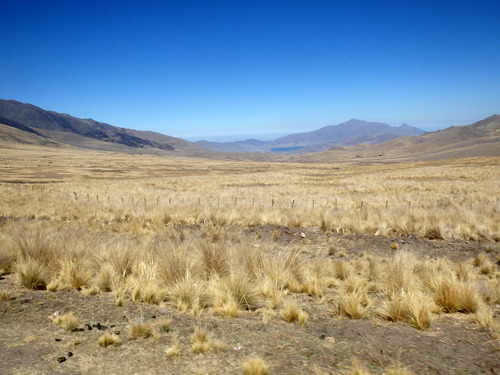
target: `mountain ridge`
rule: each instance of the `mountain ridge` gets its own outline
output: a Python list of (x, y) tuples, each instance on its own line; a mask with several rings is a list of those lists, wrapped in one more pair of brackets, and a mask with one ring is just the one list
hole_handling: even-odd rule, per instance
[(83, 148), (98, 149), (133, 153), (165, 151), (169, 152), (178, 151), (207, 153), (207, 150), (182, 139), (168, 136), (158, 133), (147, 131), (141, 131), (119, 127), (89, 119), (82, 119), (74, 117), (68, 114), (45, 110), (41, 108), (28, 103), (22, 103), (15, 100), (0, 100), (0, 123), (47, 138), (57, 142)]
[(339, 145), (343, 145), (363, 143), (379, 143), (391, 139), (403, 136), (424, 134), (426, 131), (404, 124), (398, 127), (391, 126), (387, 124), (378, 122), (369, 122), (352, 118), (354, 119), (335, 125), (329, 125), (313, 131), (291, 134), (276, 139), (271, 141), (261, 141), (263, 144), (249, 144), (249, 140), (229, 142), (218, 142), (200, 141), (195, 142), (214, 151), (237, 152), (269, 152), (286, 153), (291, 154), (324, 151)]

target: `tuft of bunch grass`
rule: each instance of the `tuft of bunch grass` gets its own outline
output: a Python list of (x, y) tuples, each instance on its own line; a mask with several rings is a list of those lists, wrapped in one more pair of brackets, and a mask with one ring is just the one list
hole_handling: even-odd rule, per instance
[(455, 312), (472, 313), (478, 310), (482, 301), (479, 293), (476, 287), (473, 283), (459, 280), (447, 277), (447, 278), (444, 277), (436, 281), (434, 288), (435, 288), (434, 299), (436, 304), (442, 308), (444, 312)]
[(302, 326), (306, 323), (308, 318), (307, 314), (300, 309), (295, 301), (288, 300), (284, 304), (280, 312), (282, 319), (290, 323), (296, 322)]
[(40, 262), (36, 260), (31, 258), (27, 258), (27, 259), (19, 261), (16, 268), (16, 273), (19, 283), (24, 287), (28, 289), (41, 290), (46, 289), (48, 279), (46, 270), (44, 265)]
[(131, 337), (135, 339), (140, 338), (147, 338), (153, 335), (153, 330), (152, 326), (148, 323), (133, 323), (129, 328), (129, 333)]
[(80, 327), (80, 320), (71, 312), (66, 314), (60, 315), (56, 315), (54, 319), (53, 320), (54, 323), (60, 326), (65, 330), (69, 332), (77, 331)]
[(120, 345), (121, 341), (119, 337), (115, 334), (111, 333), (105, 333), (104, 335), (100, 337), (98, 341), (98, 345), (101, 347), (106, 348), (110, 346), (116, 346)]
[(370, 301), (367, 295), (366, 290), (359, 290), (352, 293), (348, 293), (342, 296), (341, 297), (338, 305), (339, 313), (352, 319), (360, 319), (364, 317), (367, 313)]
[(192, 335), (191, 340), (192, 345), (191, 346), (191, 352), (197, 354), (203, 354), (208, 352), (211, 348), (210, 335), (208, 330), (204, 327), (196, 326)]
[(269, 367), (265, 361), (261, 358), (256, 356), (250, 358), (244, 363), (242, 367), (243, 369), (243, 373), (246, 375), (264, 375), (268, 374)]
[(15, 294), (13, 291), (6, 288), (1, 288), (0, 291), (0, 300), (10, 300), (15, 298)]
[(352, 271), (351, 267), (349, 263), (343, 260), (337, 260), (333, 262), (333, 270), (334, 274), (338, 279), (343, 280), (347, 279), (351, 273)]
[(357, 358), (353, 358), (351, 361), (351, 368), (349, 374), (350, 375), (371, 375), (371, 374), (361, 363)]
[(407, 368), (402, 365), (399, 361), (396, 361), (396, 362), (387, 368), (384, 373), (386, 375), (413, 375), (413, 372), (412, 372)]
[(171, 326), (172, 320), (167, 318), (160, 318), (156, 320), (155, 325), (157, 329), (159, 332), (164, 334), (169, 332), (171, 328)]
[(168, 358), (179, 357), (181, 354), (181, 348), (180, 341), (177, 339), (175, 339), (172, 345), (165, 350), (165, 354), (167, 357)]
[(494, 316), (494, 310), (486, 305), (482, 305), (471, 317), (475, 323), (489, 331), (490, 334), (493, 339), (500, 339), (500, 322), (497, 321)]

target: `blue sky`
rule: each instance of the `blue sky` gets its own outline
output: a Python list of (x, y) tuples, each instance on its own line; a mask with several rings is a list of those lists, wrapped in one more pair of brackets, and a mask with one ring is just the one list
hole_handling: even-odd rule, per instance
[(169, 135), (193, 139), (232, 134), (290, 133), (313, 130), (354, 118), (397, 125), (405, 123), (428, 130), (475, 122), (500, 111), (500, 1), (459, 1), (344, 1), (154, 1), (6, 0), (2, 2), (3, 21), (0, 25), (0, 98), (27, 102), (43, 108), (128, 128), (157, 131)]

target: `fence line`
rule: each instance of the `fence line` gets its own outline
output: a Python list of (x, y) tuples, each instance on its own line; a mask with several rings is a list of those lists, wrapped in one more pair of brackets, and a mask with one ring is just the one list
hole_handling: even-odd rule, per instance
[[(117, 205), (121, 202), (121, 206), (137, 206), (141, 204), (149, 208), (167, 206), (179, 206), (196, 205), (220, 208), (237, 207), (254, 207), (284, 209), (331, 209), (335, 211), (344, 210), (357, 210), (362, 211), (373, 209), (395, 210), (400, 209), (409, 210), (421, 208), (427, 209), (440, 208), (446, 209), (455, 205), (452, 200), (448, 204), (442, 205), (439, 199), (435, 199), (433, 204), (426, 203), (419, 206), (414, 201), (406, 199), (397, 200), (377, 199), (371, 201), (364, 199), (353, 199), (336, 197), (328, 198), (312, 197), (308, 199), (299, 199), (291, 197), (283, 198), (270, 197), (264, 200), (253, 197), (243, 197), (239, 196), (222, 198), (218, 195), (205, 198), (196, 195), (191, 197), (187, 192), (184, 196), (153, 194), (143, 195), (115, 196), (108, 194), (101, 195), (71, 191), (64, 192), (59, 189), (54, 190), (32, 185), (16, 183), (8, 185), (17, 190), (23, 190), (36, 193), (40, 191), (44, 197), (51, 196), (64, 197), (69, 201), (73, 201), (82, 204), (89, 203), (93, 201), (102, 205)], [(494, 212), (500, 213), (500, 198), (492, 197), (488, 200)], [(475, 202), (471, 202), (466, 208), (472, 210)], [(86, 200), (80, 198), (86, 196)]]

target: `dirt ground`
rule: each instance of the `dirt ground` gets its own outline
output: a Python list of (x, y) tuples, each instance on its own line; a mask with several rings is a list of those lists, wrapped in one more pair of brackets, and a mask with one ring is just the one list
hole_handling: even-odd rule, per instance
[[(285, 322), (277, 316), (267, 315), (261, 311), (248, 311), (235, 318), (222, 317), (207, 313), (199, 317), (182, 314), (172, 309), (126, 300), (122, 307), (117, 307), (112, 292), (87, 296), (76, 290), (54, 292), (26, 290), (17, 285), (12, 274), (0, 279), (0, 288), (14, 291), (14, 299), (0, 301), (0, 374), (243, 374), (242, 365), (251, 356), (261, 356), (269, 366), (269, 374), (326, 374), (349, 373), (352, 358), (356, 358), (372, 373), (381, 373), (398, 361), (415, 374), (500, 374), (500, 347), (497, 340), (493, 340), (486, 330), (477, 326), (467, 314), (444, 314), (436, 316), (429, 330), (418, 330), (407, 324), (388, 322), (373, 316), (364, 319), (356, 320), (335, 316), (314, 298), (306, 295), (298, 296), (302, 308), (310, 315), (307, 324), (302, 326)], [(303, 247), (309, 256), (321, 254), (335, 257), (354, 258), (362, 251), (375, 256), (391, 256), (391, 243), (416, 251), (422, 257), (447, 257), (453, 260), (469, 259), (481, 252), (487, 252), (497, 258), (500, 253), (499, 244), (458, 241), (428, 240), (412, 236), (397, 238), (370, 236), (343, 236), (328, 234), (316, 229), (265, 226), (246, 230), (242, 235), (258, 245), (259, 241), (270, 241), (276, 230), (280, 231), (279, 242)], [(128, 326), (133, 322), (156, 321), (163, 316), (172, 319), (170, 332), (143, 339), (132, 339), (128, 333)], [(205, 354), (190, 353), (190, 338), (195, 326), (206, 326), (214, 339), (221, 343), (220, 347)], [(82, 330), (67, 332), (47, 318), (56, 311), (63, 313), (72, 312), (80, 319)], [(99, 348), (98, 339), (106, 332), (115, 332), (121, 339), (121, 346)], [(164, 352), (177, 339), (181, 342), (181, 356), (169, 359)], [(332, 241), (343, 250), (344, 254), (329, 253)], [(500, 309), (497, 305), (495, 318), (500, 319)]]

